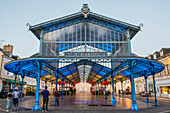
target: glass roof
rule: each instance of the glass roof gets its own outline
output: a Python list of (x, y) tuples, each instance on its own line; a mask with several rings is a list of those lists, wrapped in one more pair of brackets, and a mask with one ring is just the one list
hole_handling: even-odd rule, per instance
[(59, 18), (45, 22), (36, 25), (30, 26), (32, 25), (28, 26), (31, 28), (29, 28), (38, 39), (40, 39), (40, 33), (42, 28), (45, 32), (45, 33), (59, 29), (74, 25), (75, 24), (79, 24), (77, 23), (84, 22), (86, 20), (88, 22), (105, 27), (106, 28), (112, 29), (117, 31), (124, 32), (128, 29), (130, 30), (131, 38), (133, 38), (140, 29), (140, 26), (137, 26), (124, 22), (111, 18), (105, 16), (92, 12), (90, 12), (86, 19), (85, 19), (83, 14), (80, 12), (79, 12), (63, 17)]

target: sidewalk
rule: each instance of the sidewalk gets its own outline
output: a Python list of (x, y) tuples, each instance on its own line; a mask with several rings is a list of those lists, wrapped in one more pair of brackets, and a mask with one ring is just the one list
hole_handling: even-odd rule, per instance
[[(164, 112), (170, 110), (170, 99), (168, 98), (158, 98), (158, 103), (159, 101), (160, 106), (151, 106), (153, 105), (154, 97), (149, 97), (151, 103), (149, 105), (145, 103), (145, 101), (146, 97), (142, 97), (138, 95), (136, 96), (137, 98), (137, 102), (139, 109), (139, 111), (134, 111), (128, 110), (131, 108), (131, 104), (130, 95), (125, 95), (122, 97), (116, 96), (116, 102), (114, 106), (112, 105), (111, 100), (112, 97), (110, 96), (109, 95), (107, 100), (104, 99), (104, 96), (95, 96), (91, 94), (88, 94), (80, 93), (73, 96), (65, 96), (64, 99), (60, 99), (60, 106), (56, 106), (54, 101), (54, 97), (52, 96), (50, 96), (49, 105), (49, 113), (93, 113), (132, 113), (136, 112), (141, 113), (166, 113)], [(29, 113), (34, 112), (39, 113), (42, 111), (32, 111), (32, 109), (34, 105), (35, 97), (31, 96), (25, 96), (24, 101), (21, 103), (19, 105), (20, 110), (16, 112), (19, 113)], [(6, 99), (0, 99), (0, 113), (3, 113), (5, 109), (6, 103)], [(40, 97), (40, 107), (42, 107), (42, 97)], [(10, 112), (13, 113), (17, 113), (15, 112)]]

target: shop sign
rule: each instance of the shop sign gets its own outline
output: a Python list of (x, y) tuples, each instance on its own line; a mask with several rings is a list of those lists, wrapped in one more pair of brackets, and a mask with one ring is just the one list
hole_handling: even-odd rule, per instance
[(64, 55), (66, 57), (104, 57), (108, 56), (107, 53), (108, 52), (65, 52)]

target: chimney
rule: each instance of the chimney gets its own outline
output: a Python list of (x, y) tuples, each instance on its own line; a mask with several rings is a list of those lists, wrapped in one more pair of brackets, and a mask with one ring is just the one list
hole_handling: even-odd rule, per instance
[(13, 53), (13, 46), (9, 44), (8, 45), (4, 45), (3, 47), (3, 51), (7, 51), (10, 52), (11, 56)]

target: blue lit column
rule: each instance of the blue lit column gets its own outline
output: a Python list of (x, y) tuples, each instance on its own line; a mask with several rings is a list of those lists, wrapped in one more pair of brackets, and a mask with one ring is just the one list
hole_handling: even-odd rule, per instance
[(15, 79), (14, 83), (13, 92), (15, 91), (16, 83), (17, 73), (14, 73)]
[(114, 86), (114, 74), (113, 72), (111, 76), (112, 80), (112, 103), (115, 103), (116, 102), (115, 99)]
[(130, 66), (131, 78), (131, 84), (132, 98), (132, 109), (130, 110), (136, 110), (137, 111), (138, 110), (138, 106), (136, 100), (135, 88), (134, 77), (133, 69), (134, 67), (134, 61), (130, 61), (129, 64), (130, 62), (129, 68)]
[(25, 76), (24, 75), (20, 77), (22, 77), (22, 80), (21, 91), (20, 101), (22, 102), (24, 100), (22, 99), (23, 93), (23, 81)]
[(106, 85), (107, 78), (105, 76), (105, 99), (107, 99), (107, 96)]
[(155, 100), (154, 103), (155, 106), (158, 106), (157, 96), (156, 93), (157, 93), (156, 88), (155, 78), (155, 74), (156, 73), (152, 72), (153, 78), (154, 91)]
[(64, 99), (63, 94), (64, 81), (64, 77), (62, 77), (62, 95), (61, 99)]
[(36, 92), (35, 101), (35, 102), (33, 110), (41, 110), (39, 106), (39, 94), (40, 80), (41, 72), (42, 66), (42, 62), (41, 61), (37, 61), (38, 72), (36, 80), (37, 80)]
[(145, 80), (146, 90), (145, 88), (146, 92), (146, 103), (149, 103), (148, 94), (148, 90), (147, 85), (148, 87), (147, 80), (148, 76), (146, 75), (144, 76)]

